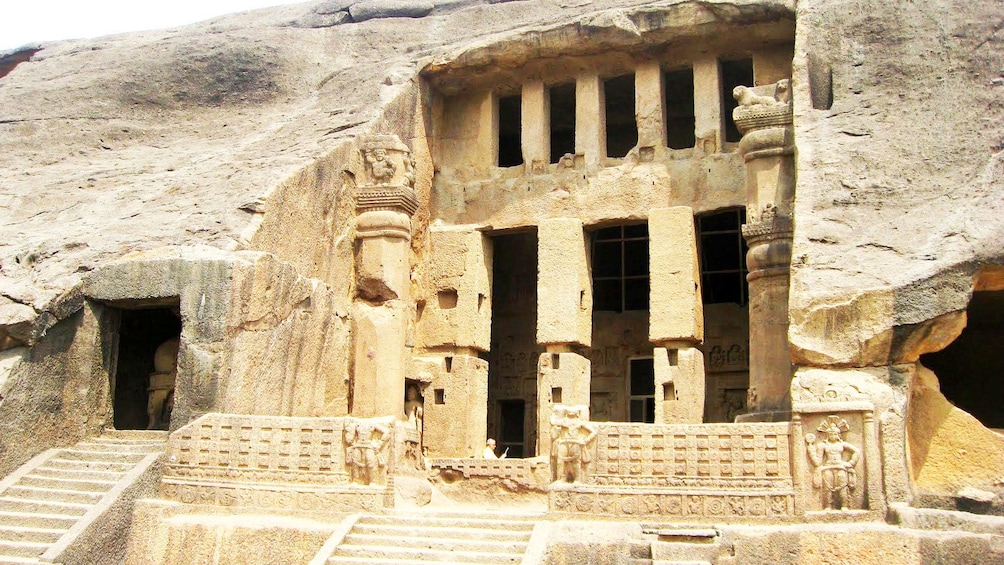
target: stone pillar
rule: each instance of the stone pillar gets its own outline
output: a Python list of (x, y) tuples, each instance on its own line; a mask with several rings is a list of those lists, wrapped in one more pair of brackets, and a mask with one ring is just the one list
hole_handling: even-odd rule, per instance
[[(587, 347), (591, 344), (592, 316), (592, 293), (586, 242), (581, 221), (571, 218), (544, 219), (538, 227), (538, 294), (537, 341), (547, 349), (538, 363), (537, 455), (547, 455), (550, 451), (549, 422), (554, 404), (589, 405), (591, 371), (589, 359), (571, 351), (574, 346)], [(552, 398), (560, 388), (561, 399)]]
[(546, 172), (550, 157), (550, 142), (549, 99), (547, 90), (540, 80), (525, 82), (522, 87), (521, 104), (522, 151), (526, 170), (535, 173)]
[(747, 223), (742, 230), (748, 244), (747, 260), (749, 288), (750, 339), (748, 413), (742, 417), (743, 421), (773, 421), (790, 419), (791, 400), (789, 391), (792, 373), (788, 335), (788, 304), (792, 235), (792, 208), (794, 192), (794, 147), (791, 103), (788, 89), (790, 81), (784, 80), (772, 85), (753, 88), (737, 87), (734, 93), (740, 105), (734, 110), (734, 119), (743, 137), (738, 148), (745, 159), (747, 195)]
[(713, 54), (697, 58), (693, 64), (695, 100), (700, 101), (695, 107), (695, 125), (696, 147), (702, 149), (704, 153), (711, 154), (720, 151), (724, 136), (724, 127), (722, 117), (722, 106), (720, 82), (720, 70), (717, 58)]
[(488, 363), (478, 357), (466, 354), (445, 355), (441, 359), (442, 364), (434, 368), (432, 381), (425, 390), (424, 411), (424, 444), (428, 449), (430, 456), (468, 458), (481, 456), (487, 438), (487, 399)]
[(663, 73), (662, 68), (658, 61), (650, 61), (639, 64), (635, 70), (636, 111), (638, 132), (638, 147), (661, 147), (666, 145), (666, 125), (664, 103), (663, 80)]
[(576, 84), (575, 148), (575, 152), (584, 156), (588, 170), (596, 170), (602, 167), (606, 159), (606, 149), (605, 98), (603, 82), (597, 74), (586, 74), (577, 77)]
[(650, 317), (649, 340), (656, 345), (654, 352), (655, 390), (655, 423), (701, 423), (703, 419), (705, 394), (705, 375), (703, 354), (697, 347), (703, 340), (703, 305), (699, 283), (700, 279), (693, 211), (690, 207), (656, 208), (649, 211), (650, 265), (660, 266), (650, 271)]
[(357, 190), (356, 257), (357, 294), (353, 310), (354, 358), (351, 414), (358, 417), (399, 416), (403, 411), (407, 352), (405, 347), (410, 295), (409, 245), (411, 234), (410, 218), (417, 208), (418, 202), (413, 190), (414, 178), (414, 165), (409, 148), (396, 135), (374, 135), (359, 138), (363, 170)]
[(538, 363), (537, 394), (537, 456), (549, 455), (551, 450), (550, 423), (554, 405), (558, 404), (584, 406), (588, 406), (590, 402), (590, 388), (591, 364), (588, 358), (572, 352), (547, 352), (540, 355)]

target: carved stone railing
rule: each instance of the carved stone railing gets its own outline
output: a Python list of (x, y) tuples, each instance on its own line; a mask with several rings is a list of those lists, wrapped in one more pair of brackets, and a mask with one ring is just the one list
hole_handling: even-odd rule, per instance
[(542, 474), (546, 475), (546, 461), (542, 460), (522, 459), (489, 459), (467, 458), (437, 458), (428, 461), (429, 468), (441, 474), (455, 473), (461, 475), (466, 479), (473, 478), (494, 478), (510, 480), (522, 486), (534, 487), (541, 486), (537, 476)]
[(597, 437), (587, 447), (589, 462), (584, 473), (577, 482), (567, 483), (559, 479), (551, 485), (549, 504), (551, 511), (607, 515), (654, 515), (701, 519), (777, 519), (795, 514), (795, 489), (791, 466), (790, 423), (709, 424), (671, 425), (592, 422)]
[(393, 504), (392, 461), (393, 426), (381, 419), (276, 417), (223, 414), (207, 414), (171, 434), (168, 441), (167, 460), (161, 484), (161, 496), (184, 503), (296, 510), (313, 510), (339, 512), (375, 509)]

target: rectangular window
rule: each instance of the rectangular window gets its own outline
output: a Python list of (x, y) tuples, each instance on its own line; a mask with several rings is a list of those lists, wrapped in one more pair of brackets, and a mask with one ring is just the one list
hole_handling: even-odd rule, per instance
[(734, 303), (745, 305), (748, 300), (748, 284), (746, 279), (747, 271), (745, 259), (747, 247), (740, 228), (745, 221), (745, 209), (739, 208), (716, 213), (699, 215), (696, 219), (696, 226), (699, 251), (703, 302), (707, 304), (722, 303)]
[(649, 244), (647, 224), (634, 224), (600, 229), (593, 233), (592, 245), (593, 311), (647, 311), (649, 307)]
[(607, 157), (624, 158), (638, 143), (638, 131), (635, 112), (635, 74), (630, 74), (604, 80), (604, 89)]
[(521, 95), (512, 95), (498, 98), (498, 167), (511, 167), (523, 164), (521, 133), (521, 116), (522, 100)]
[(692, 68), (664, 72), (664, 102), (666, 117), (667, 147), (674, 149), (694, 148), (696, 141), (695, 136), (694, 77)]
[(733, 95), (733, 89), (738, 85), (753, 86), (753, 62), (751, 58), (720, 62), (721, 92), (723, 111), (723, 118), (725, 125), (725, 142), (737, 142), (741, 140), (741, 135), (732, 118), (733, 110), (738, 104)]
[(575, 82), (553, 86), (549, 88), (550, 158), (550, 163), (557, 163), (564, 154), (575, 154), (575, 122), (576, 100), (576, 87)]
[(629, 421), (636, 422), (654, 423), (655, 403), (654, 365), (653, 358), (636, 358), (630, 360), (629, 370), (630, 388), (630, 408)]

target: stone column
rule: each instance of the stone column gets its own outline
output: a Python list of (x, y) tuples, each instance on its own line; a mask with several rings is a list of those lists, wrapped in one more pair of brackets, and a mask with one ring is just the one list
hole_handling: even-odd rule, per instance
[(352, 390), (352, 415), (359, 417), (396, 416), (403, 414), (405, 379), (407, 368), (406, 336), (410, 311), (410, 284), (409, 245), (411, 234), (410, 218), (417, 208), (418, 202), (413, 190), (414, 180), (414, 165), (409, 148), (395, 135), (373, 135), (360, 138), (363, 173), (357, 189), (356, 258), (357, 293), (353, 309), (354, 363)]
[(549, 101), (548, 92), (542, 81), (534, 80), (523, 83), (522, 88), (521, 105), (522, 150), (526, 170), (535, 173), (542, 173), (546, 171), (550, 156), (550, 142)]
[(591, 73), (578, 76), (576, 80), (575, 153), (583, 154), (588, 170), (595, 171), (604, 166), (606, 159), (606, 129), (605, 98), (603, 81), (597, 74)]
[(650, 316), (649, 339), (656, 346), (653, 351), (655, 380), (655, 423), (665, 424), (680, 423), (702, 423), (705, 399), (705, 373), (703, 353), (698, 348), (704, 337), (704, 322), (693, 210), (689, 207), (649, 209), (650, 265), (660, 266), (650, 271)]
[(750, 340), (748, 414), (740, 419), (747, 421), (776, 421), (790, 419), (791, 400), (789, 390), (792, 374), (788, 337), (788, 304), (792, 235), (792, 208), (794, 192), (794, 144), (791, 106), (787, 79), (775, 84), (756, 88), (736, 87), (734, 94), (740, 105), (734, 110), (733, 118), (743, 136), (738, 149), (745, 159), (747, 195), (747, 223), (741, 228), (748, 245), (747, 258), (749, 293)]
[(588, 406), (590, 393), (590, 360), (572, 350), (576, 347), (588, 347), (591, 342), (592, 316), (592, 293), (585, 237), (581, 221), (573, 218), (543, 219), (538, 227), (538, 294), (537, 341), (547, 349), (539, 358), (537, 387), (538, 391), (537, 420), (538, 424), (537, 455), (550, 454), (549, 422), (555, 404)]

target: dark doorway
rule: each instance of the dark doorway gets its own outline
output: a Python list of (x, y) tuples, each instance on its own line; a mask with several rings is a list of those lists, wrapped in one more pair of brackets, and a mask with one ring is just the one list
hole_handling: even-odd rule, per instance
[[(179, 338), (181, 331), (181, 321), (171, 308), (150, 308), (152, 309), (121, 310), (117, 359), (114, 379), (114, 424), (116, 429), (147, 429), (151, 423), (148, 403), (151, 394), (150, 389), (164, 384), (151, 387), (151, 375), (166, 367), (155, 367), (155, 354), (160, 346), (170, 340)], [(171, 391), (164, 391), (160, 394), (165, 398), (154, 427), (166, 428), (169, 421), (170, 402), (166, 398)], [(178, 362), (175, 353), (174, 366)], [(163, 350), (170, 350), (170, 345)]]
[(638, 133), (635, 110), (635, 75), (631, 74), (604, 80), (604, 92), (607, 156), (614, 158), (621, 158), (626, 156), (630, 150), (636, 146), (638, 141)]
[(664, 87), (667, 139), (667, 147), (674, 149), (682, 149), (694, 147), (696, 142), (695, 131), (696, 122), (694, 104), (694, 84), (692, 67), (678, 70), (664, 72)]
[(921, 356), (920, 362), (937, 374), (941, 392), (950, 402), (978, 419), (987, 427), (1004, 430), (1004, 412), (1000, 401), (1004, 396), (1004, 359), (996, 349), (1004, 342), (1004, 291), (982, 291), (974, 293), (967, 310), (968, 320), (967, 325), (958, 338), (941, 351)]
[(536, 414), (537, 360), (544, 349), (536, 343), (537, 290), (537, 235), (535, 231), (492, 236), (493, 255), (491, 344), (489, 354), (488, 395), (488, 437), (496, 439), (499, 449), (510, 448), (509, 457), (532, 456), (535, 452), (536, 418), (525, 419), (526, 405), (530, 406), (531, 414)]
[(500, 428), (498, 444), (499, 456), (508, 449), (508, 457), (521, 458), (525, 456), (525, 400), (506, 400), (500, 402)]
[(550, 87), (549, 92), (550, 153), (550, 163), (557, 163), (566, 154), (575, 154), (576, 91), (576, 83), (569, 83)]
[(522, 102), (521, 95), (500, 97), (498, 101), (498, 167), (511, 167), (523, 164), (521, 133), (521, 106)]

